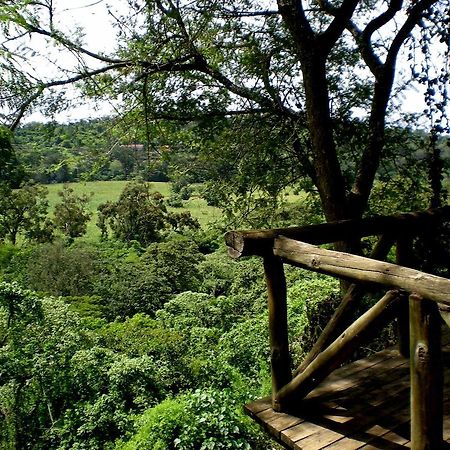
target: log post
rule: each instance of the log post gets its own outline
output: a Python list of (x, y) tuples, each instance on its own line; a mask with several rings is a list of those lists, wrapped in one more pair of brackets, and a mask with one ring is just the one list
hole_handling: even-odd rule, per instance
[(279, 390), (291, 380), (290, 359), (288, 337), (287, 312), (287, 296), (286, 283), (282, 259), (272, 255), (264, 257), (264, 266), (268, 295), (269, 329), (270, 337), (271, 359), (272, 389), (272, 397), (273, 409), (278, 411), (279, 407), (276, 401), (276, 395)]
[[(407, 358), (410, 356), (409, 323), (409, 308), (406, 301), (399, 306), (399, 314), (397, 318), (397, 328), (398, 348), (401, 355)], [(413, 239), (411, 235), (406, 235), (397, 240), (396, 249), (396, 263), (401, 266), (413, 268), (414, 266), (413, 259), (414, 261), (413, 252)]]
[(410, 308), (410, 339), (411, 343), (410, 352), (411, 394), (411, 436), (412, 450), (433, 450), (441, 448), (443, 444), (443, 380), (441, 354), (441, 326), (437, 304), (416, 294), (411, 294), (409, 298)]

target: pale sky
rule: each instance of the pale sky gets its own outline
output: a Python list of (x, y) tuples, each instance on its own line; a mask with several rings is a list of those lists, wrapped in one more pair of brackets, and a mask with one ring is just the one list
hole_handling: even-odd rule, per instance
[[(69, 33), (76, 27), (82, 27), (85, 35), (84, 42), (86, 47), (95, 53), (106, 52), (114, 48), (115, 32), (112, 26), (113, 19), (107, 12), (106, 5), (113, 5), (115, 9), (124, 1), (121, 0), (53, 0), (56, 12), (55, 21), (61, 24), (59, 28)], [(55, 114), (53, 120), (64, 122), (103, 116), (114, 113), (114, 106), (108, 102), (96, 103), (92, 101), (85, 101), (84, 104), (80, 104), (70, 110)], [(43, 39), (33, 36), (30, 44), (35, 45), (50, 52), (50, 59), (57, 61), (61, 67), (71, 67), (77, 62), (71, 55), (66, 52), (57, 53), (46, 45)], [(50, 120), (38, 111), (26, 117), (25, 122)], [(54, 69), (49, 65), (45, 67), (40, 66), (39, 72), (51, 75), (54, 73)], [(67, 96), (75, 98), (74, 89), (68, 86), (65, 90)]]
[[(84, 28), (86, 47), (95, 52), (107, 51), (114, 48), (115, 34), (112, 24), (113, 19), (107, 12), (107, 5), (112, 6), (117, 12), (117, 8), (127, 8), (125, 0), (53, 0), (57, 13), (54, 20), (61, 23), (60, 28), (69, 33), (77, 26)], [(95, 117), (109, 114), (114, 112), (113, 106), (107, 102), (94, 104), (92, 101), (85, 104), (78, 106), (71, 110), (56, 114), (53, 118), (59, 121), (72, 121), (84, 118)], [(404, 93), (395, 107), (404, 111), (421, 113), (425, 107), (421, 88), (413, 87)], [(75, 64), (75, 59), (66, 53), (57, 53), (46, 44), (42, 38), (32, 37), (30, 44), (46, 50), (51, 55), (48, 59), (58, 61), (59, 65), (66, 67)], [(26, 121), (37, 120), (46, 120), (39, 112), (26, 117)], [(51, 66), (47, 65), (44, 70), (51, 74)], [(67, 88), (66, 92), (70, 95), (73, 89)], [(38, 68), (42, 74), (42, 64)]]

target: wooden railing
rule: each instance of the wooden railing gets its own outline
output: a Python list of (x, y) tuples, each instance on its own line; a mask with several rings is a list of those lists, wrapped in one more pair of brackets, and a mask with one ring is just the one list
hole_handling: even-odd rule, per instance
[[(450, 219), (450, 206), (423, 212), (346, 221), (296, 228), (242, 231), (232, 231), (225, 235), (230, 254), (233, 258), (254, 255), (263, 257), (268, 293), (268, 300), (272, 379), (272, 404), (276, 411), (288, 412), (295, 409), (296, 404), (348, 358), (355, 349), (379, 327), (396, 317), (398, 323), (399, 349), (404, 356), (410, 356), (411, 390), (411, 433), (412, 449), (440, 449), (443, 433), (443, 399), (439, 305), (450, 305), (450, 280), (416, 270), (411, 267), (412, 241), (415, 236), (427, 233)], [(339, 306), (308, 355), (299, 367), (291, 374), (288, 338), (286, 284), (284, 273), (284, 263), (335, 276), (351, 282)], [(380, 237), (369, 258), (342, 252), (322, 249), (314, 245), (348, 240), (373, 235)], [(368, 286), (374, 286), (391, 288), (377, 303), (355, 321), (351, 320), (354, 305), (363, 295)], [(398, 264), (378, 261), (384, 259), (395, 243)]]

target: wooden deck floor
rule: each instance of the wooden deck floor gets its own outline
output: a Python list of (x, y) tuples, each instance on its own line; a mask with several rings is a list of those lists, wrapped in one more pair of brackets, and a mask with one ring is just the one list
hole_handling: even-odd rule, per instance
[[(335, 371), (304, 400), (300, 403), (295, 416), (274, 412), (269, 399), (262, 399), (245, 406), (247, 413), (264, 427), (273, 438), (288, 449), (302, 450), (337, 449), (341, 450), (360, 449), (398, 449), (410, 447), (409, 374), (409, 360), (400, 356), (396, 350), (386, 350), (368, 358), (356, 361)], [(444, 391), (444, 439), (450, 443), (450, 401), (448, 400), (450, 391), (450, 347), (446, 338), (443, 356), (445, 368)]]

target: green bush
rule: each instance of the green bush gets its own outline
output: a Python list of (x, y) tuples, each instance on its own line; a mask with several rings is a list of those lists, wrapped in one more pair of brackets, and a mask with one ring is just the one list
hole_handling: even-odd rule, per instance
[(155, 311), (161, 308), (168, 299), (170, 295), (170, 287), (166, 280), (157, 273), (153, 265), (148, 265), (143, 261), (139, 260), (135, 262), (117, 259), (113, 259), (97, 278), (93, 287), (92, 292), (104, 299), (106, 307), (105, 316), (109, 321), (118, 318), (124, 319), (133, 316), (137, 313), (145, 313), (150, 315), (154, 315)]
[(200, 282), (200, 277), (198, 265), (203, 261), (204, 257), (200, 252), (195, 242), (189, 239), (179, 236), (175, 236), (174, 238), (166, 242), (157, 243), (150, 245), (145, 253), (142, 257), (143, 261), (152, 267), (153, 272), (167, 283), (171, 293), (178, 293), (190, 290), (196, 290)]
[(241, 373), (250, 379), (258, 380), (261, 373), (261, 368), (266, 367), (270, 357), (269, 336), (267, 314), (266, 312), (252, 318), (238, 323), (229, 331), (223, 334), (219, 343), (219, 352), (221, 359), (237, 369)]
[(333, 313), (340, 300), (340, 293), (339, 282), (335, 279), (331, 277), (295, 268), (291, 271), (287, 271), (286, 275), (290, 283), (287, 294), (288, 300), (288, 318), (290, 334), (290, 347), (294, 366), (296, 366), (306, 354), (317, 339)]
[(368, 216), (377, 214), (386, 215), (397, 213), (422, 210), (428, 208), (430, 204), (431, 192), (426, 177), (415, 177), (398, 176), (385, 180), (377, 181), (374, 185), (370, 196), (369, 207), (367, 214)]
[(136, 434), (126, 443), (122, 442), (117, 444), (116, 450), (219, 450), (228, 449), (261, 450), (270, 448), (261, 437), (251, 420), (244, 415), (241, 408), (241, 399), (234, 398), (229, 390), (220, 391), (210, 388), (195, 391), (173, 399), (166, 400), (154, 408), (144, 413), (137, 423), (138, 427)]
[(15, 246), (11, 244), (5, 243), (1, 243), (0, 241), (0, 273), (1, 273), (7, 269), (11, 262), (14, 256), (18, 253), (19, 253), (19, 249)]
[(93, 291), (93, 286), (99, 271), (98, 263), (99, 255), (95, 249), (86, 245), (79, 245), (67, 247), (61, 240), (54, 241), (56, 242), (36, 246), (28, 257), (27, 270), (27, 281), (32, 289), (53, 295), (72, 296), (82, 296), (91, 295)]
[(106, 302), (100, 297), (95, 295), (91, 296), (85, 295), (87, 296), (65, 296), (64, 299), (65, 302), (70, 305), (70, 309), (76, 312), (82, 317), (86, 319), (100, 319), (105, 317), (106, 313)]
[(167, 205), (174, 208), (182, 208), (183, 206), (183, 201), (182, 197), (178, 194), (171, 194), (166, 201)]
[(126, 443), (120, 441), (116, 446), (116, 450), (167, 450), (174, 449), (174, 439), (180, 432), (180, 424), (186, 416), (185, 403), (179, 399), (166, 399), (155, 407), (147, 411), (141, 416), (137, 422), (137, 431), (133, 437)]

